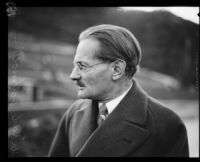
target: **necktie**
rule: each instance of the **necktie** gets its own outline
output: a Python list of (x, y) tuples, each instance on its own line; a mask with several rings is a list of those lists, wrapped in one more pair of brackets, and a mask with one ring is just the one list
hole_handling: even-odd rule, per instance
[(106, 104), (103, 104), (99, 109), (98, 122), (99, 127), (100, 126), (106, 118), (108, 114), (108, 110), (107, 109)]

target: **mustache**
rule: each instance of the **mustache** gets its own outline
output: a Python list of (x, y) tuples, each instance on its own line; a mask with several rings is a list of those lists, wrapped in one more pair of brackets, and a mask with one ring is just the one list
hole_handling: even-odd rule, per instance
[(77, 86), (82, 87), (86, 86), (85, 85), (84, 83), (80, 81), (76, 81)]

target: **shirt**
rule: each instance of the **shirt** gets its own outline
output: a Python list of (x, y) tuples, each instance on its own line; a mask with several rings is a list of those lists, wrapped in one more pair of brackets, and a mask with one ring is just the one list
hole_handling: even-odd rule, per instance
[[(112, 100), (106, 103), (106, 106), (108, 110), (108, 115), (113, 111), (125, 96), (131, 88), (132, 87), (132, 83), (131, 85), (124, 93)], [(102, 107), (100, 106), (104, 103), (99, 102), (98, 105), (99, 103), (99, 107)]]

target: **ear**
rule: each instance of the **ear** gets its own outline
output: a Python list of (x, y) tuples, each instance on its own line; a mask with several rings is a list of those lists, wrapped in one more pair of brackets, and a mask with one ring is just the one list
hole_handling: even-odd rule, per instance
[(115, 80), (119, 79), (120, 78), (124, 75), (126, 66), (126, 62), (123, 60), (120, 59), (116, 60), (114, 63), (113, 61), (112, 69), (113, 73), (112, 74), (112, 79)]

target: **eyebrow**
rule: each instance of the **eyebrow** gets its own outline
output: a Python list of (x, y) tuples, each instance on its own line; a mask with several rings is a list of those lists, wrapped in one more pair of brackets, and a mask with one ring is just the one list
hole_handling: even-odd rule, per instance
[(77, 61), (77, 62), (73, 62), (73, 64), (77, 64), (78, 63), (78, 64), (89, 65), (87, 62), (81, 61)]

